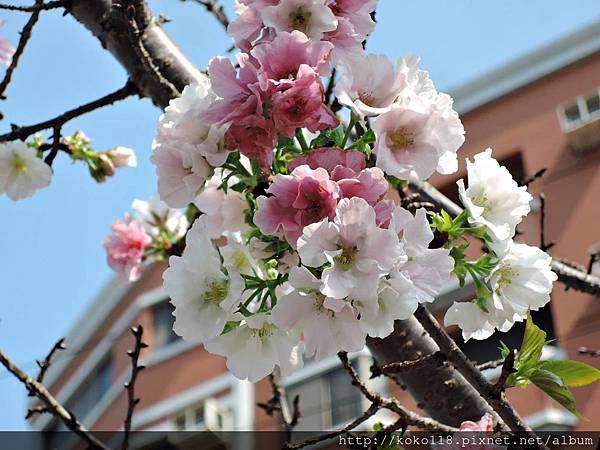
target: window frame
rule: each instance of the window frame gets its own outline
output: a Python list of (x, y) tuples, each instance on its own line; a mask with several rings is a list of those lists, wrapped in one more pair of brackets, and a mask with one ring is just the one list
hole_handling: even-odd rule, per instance
[[(587, 100), (594, 95), (600, 99), (600, 86), (593, 90), (577, 96), (570, 100), (558, 106), (557, 111), (562, 130), (566, 133), (576, 130), (595, 120), (600, 118), (600, 109), (592, 112), (589, 111), (587, 105)], [(569, 107), (577, 105), (579, 112), (579, 118), (575, 120), (571, 120), (567, 118), (566, 111)]]

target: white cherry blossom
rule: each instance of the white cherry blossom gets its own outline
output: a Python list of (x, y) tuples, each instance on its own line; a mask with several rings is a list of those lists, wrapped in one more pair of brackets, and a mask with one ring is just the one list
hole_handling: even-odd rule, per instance
[(317, 361), (343, 350), (349, 352), (361, 350), (365, 344), (366, 333), (360, 329), (356, 313), (350, 303), (345, 302), (341, 305), (333, 299), (327, 297), (320, 292), (321, 282), (306, 267), (293, 267), (289, 274), (289, 285), (284, 289), (272, 311), (274, 323), (286, 330), (295, 330), (302, 334), (306, 357), (314, 356)]
[(262, 20), (265, 26), (274, 28), (278, 32), (291, 32), (295, 30), (302, 32), (309, 38), (313, 40), (320, 40), (325, 32), (334, 31), (337, 27), (338, 23), (337, 19), (329, 7), (325, 5), (325, 0), (280, 0), (277, 5), (265, 7), (261, 12)]
[(135, 211), (135, 217), (142, 225), (148, 234), (154, 237), (159, 235), (161, 227), (168, 231), (178, 238), (184, 236), (187, 230), (188, 225), (188, 221), (185, 215), (178, 209), (171, 208), (164, 202), (160, 200), (159, 196), (156, 194), (148, 201), (137, 199), (132, 202), (132, 207)]
[(379, 228), (376, 224), (376, 212), (363, 198), (354, 197), (350, 199), (342, 199), (338, 204), (334, 221), (330, 222), (326, 219), (305, 227), (303, 234), (298, 240), (298, 252), (303, 264), (312, 267), (319, 267), (326, 263), (331, 263), (323, 272), (321, 292), (328, 297), (343, 299), (349, 296), (367, 299), (376, 299), (380, 277), (389, 273), (392, 268), (406, 258), (402, 246), (393, 232)]
[(238, 379), (247, 379), (252, 382), (256, 382), (271, 373), (276, 366), (280, 367), (281, 374), (285, 376), (302, 367), (303, 363), (301, 350), (298, 345), (299, 339), (297, 334), (285, 332), (271, 322), (270, 317), (263, 312), (246, 318), (243, 324), (205, 343), (205, 348), (211, 353), (221, 355), (227, 358), (226, 366)]
[(39, 189), (43, 188), (49, 185), (52, 174), (52, 168), (41, 159), (37, 157), (36, 150), (29, 147), (23, 142), (9, 142), (7, 143), (0, 143), (0, 194), (4, 193), (12, 200), (18, 200), (30, 197)]
[[(204, 222), (206, 226), (206, 231), (212, 239), (216, 239), (220, 237), (226, 232), (243, 232), (247, 231), (249, 227), (245, 221), (245, 211), (248, 207), (247, 203), (243, 194), (231, 189), (225, 190), (220, 187), (229, 172), (222, 169), (215, 169), (215, 173), (206, 183), (204, 187), (201, 191), (195, 198), (193, 202), (203, 214), (201, 218)], [(228, 179), (228, 187), (235, 185), (238, 181), (237, 177), (233, 176)]]
[(449, 250), (444, 248), (430, 249), (429, 245), (434, 236), (427, 218), (426, 211), (423, 207), (416, 211), (414, 216), (404, 208), (399, 207), (394, 210), (390, 228), (400, 235), (408, 260), (398, 266), (398, 270), (411, 280), (415, 288), (415, 294), (419, 303), (428, 302), (433, 302), (435, 298), (450, 281), (454, 265), (454, 261), (450, 254)]
[[(483, 152), (475, 155), (473, 161), (467, 160), (467, 169), (468, 187), (466, 190), (463, 178), (457, 181), (461, 201), (469, 213), (468, 222), (473, 225), (486, 227), (493, 241), (506, 241), (514, 236), (516, 227), (521, 221), (523, 217), (529, 213), (532, 197), (525, 186), (519, 187), (507, 169), (499, 164), (492, 156), (492, 150), (488, 148)], [(498, 247), (505, 247), (503, 244)]]
[(406, 86), (406, 75), (393, 66), (392, 62), (384, 55), (373, 54), (363, 55), (358, 54), (341, 62), (337, 67), (340, 76), (335, 85), (334, 92), (340, 103), (348, 107), (355, 115), (361, 119), (368, 116), (375, 116), (389, 111), (399, 94)]
[(186, 340), (204, 342), (220, 335), (228, 321), (232, 320), (239, 305), (244, 287), (244, 281), (238, 272), (230, 266), (225, 274), (221, 265), (221, 261), (218, 251), (207, 235), (201, 222), (196, 221), (186, 236), (186, 246), (181, 257), (171, 256), (169, 260), (169, 268), (163, 273), (164, 287), (175, 308), (174, 314), (175, 318), (174, 331)]

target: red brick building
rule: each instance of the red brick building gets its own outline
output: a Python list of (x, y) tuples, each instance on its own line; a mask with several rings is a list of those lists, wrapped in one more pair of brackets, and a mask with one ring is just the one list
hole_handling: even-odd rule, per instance
[[(454, 91), (453, 95), (467, 132), (467, 141), (460, 152), (461, 172), (455, 177), (464, 176), (463, 159), (489, 147), (494, 148), (494, 156), (508, 166), (517, 180), (544, 168), (548, 169), (545, 176), (531, 185), (533, 196), (545, 193), (547, 205), (547, 239), (557, 242), (551, 253), (586, 264), (590, 245), (600, 242), (600, 21), (508, 64)], [(139, 379), (137, 390), (142, 399), (133, 418), (133, 429), (190, 430), (204, 429), (225, 430), (275, 429), (278, 422), (254, 406), (256, 401), (266, 401), (270, 396), (270, 386), (266, 379), (256, 384), (237, 380), (227, 372), (224, 359), (207, 353), (202, 347), (180, 340), (172, 331), (171, 308), (162, 287), (163, 264), (147, 267), (142, 279), (130, 286), (112, 282), (94, 300), (68, 336), (69, 349), (51, 368), (46, 378), (50, 390), (92, 430), (119, 430), (127, 404), (123, 384), (129, 375), (129, 360), (125, 351), (133, 346), (129, 326), (139, 323), (146, 329), (145, 339), (149, 346), (143, 353), (143, 362), (147, 367)], [(317, 363), (310, 363), (284, 382), (290, 395), (300, 394), (300, 406), (304, 419), (299, 429), (328, 429), (346, 422), (361, 412), (365, 402), (340, 369), (336, 357)], [(581, 359), (596, 366), (600, 361), (577, 355), (578, 346), (600, 347), (600, 299), (570, 291), (557, 283), (551, 305), (536, 314), (535, 319), (557, 341), (544, 352), (547, 357)], [(583, 423), (533, 387), (510, 390), (509, 396), (525, 419), (535, 428), (600, 430), (600, 384), (574, 389), (578, 407), (591, 420)], [(462, 347), (472, 358), (481, 362), (499, 357), (497, 339), (481, 342), (470, 342)], [(539, 212), (534, 204), (533, 211), (520, 228), (523, 240), (535, 245), (539, 243)], [(469, 297), (471, 288), (449, 287), (434, 306), (440, 318), (450, 301)], [(30, 423), (35, 430), (61, 429), (50, 415), (39, 415)], [(396, 395), (409, 407), (416, 408), (413, 401), (381, 380), (373, 387)], [(455, 195), (454, 179), (439, 177), (432, 182), (450, 195)], [(370, 357), (367, 350), (355, 356), (361, 372), (368, 376)], [(516, 347), (521, 340), (522, 328), (517, 328), (500, 339)]]

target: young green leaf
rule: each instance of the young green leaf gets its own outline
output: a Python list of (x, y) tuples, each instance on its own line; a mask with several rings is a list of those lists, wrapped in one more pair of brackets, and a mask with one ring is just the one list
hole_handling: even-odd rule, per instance
[(546, 333), (534, 324), (529, 311), (528, 314), (523, 341), (517, 358), (515, 362), (515, 367), (519, 372), (522, 368), (524, 369), (532, 367), (538, 363), (541, 357), (542, 349), (546, 341)]
[(582, 362), (571, 360), (555, 360), (551, 361), (544, 361), (540, 363), (538, 367), (553, 373), (561, 378), (567, 386), (574, 387), (590, 384), (600, 379), (600, 370), (593, 367)]
[(573, 395), (564, 382), (559, 376), (545, 369), (539, 369), (535, 368), (529, 375), (531, 382), (564, 407), (581, 419), (584, 418), (576, 407), (575, 400)]

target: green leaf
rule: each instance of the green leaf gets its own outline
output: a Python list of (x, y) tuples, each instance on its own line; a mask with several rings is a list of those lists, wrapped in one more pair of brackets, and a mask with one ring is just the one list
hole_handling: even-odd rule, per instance
[(368, 156), (370, 156), (371, 150), (370, 144), (372, 144), (375, 142), (376, 138), (374, 131), (372, 129), (368, 129), (363, 135), (352, 144), (349, 148), (352, 149), (357, 149), (364, 153)]
[(539, 364), (539, 368), (553, 373), (561, 378), (567, 386), (576, 387), (590, 384), (600, 379), (600, 370), (593, 367), (582, 362), (571, 360), (555, 360), (551, 361), (544, 361)]
[(545, 369), (534, 369), (529, 375), (531, 382), (564, 407), (578, 417), (582, 419), (584, 418), (577, 409), (573, 395), (561, 378), (557, 375)]
[(312, 148), (328, 147), (329, 146), (341, 147), (344, 137), (344, 127), (341, 125), (334, 129), (329, 129), (325, 130), (319, 134), (316, 138), (311, 141), (310, 146)]
[(509, 347), (502, 341), (500, 341), (500, 348), (501, 356), (503, 359), (507, 359), (506, 358), (511, 351)]
[(515, 362), (515, 368), (520, 371), (521, 368), (525, 368), (532, 367), (538, 363), (541, 357), (542, 349), (546, 341), (546, 333), (534, 324), (529, 311), (528, 313), (527, 320), (522, 344), (517, 358)]

